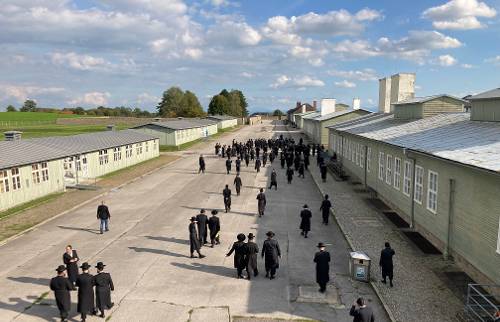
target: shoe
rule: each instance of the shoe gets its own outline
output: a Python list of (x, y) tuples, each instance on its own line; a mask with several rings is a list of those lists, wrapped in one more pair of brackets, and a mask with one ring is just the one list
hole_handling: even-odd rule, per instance
[(299, 234), (304, 235), (304, 232), (303, 231)]
[(214, 248), (214, 247), (213, 243), (210, 247), (210, 248)]
[(201, 259), (207, 257), (204, 255), (200, 254), (199, 257)]
[(102, 318), (106, 317), (105, 316), (104, 312), (103, 314), (102, 312), (99, 316)]
[(100, 231), (100, 234), (103, 234), (103, 231)]
[(269, 273), (266, 273), (265, 277), (268, 278), (269, 278)]
[(190, 258), (195, 258), (195, 256), (193, 255), (191, 255)]
[(112, 302), (109, 307), (110, 310), (114, 305), (114, 302)]
[(275, 279), (275, 276), (271, 276), (270, 279), (271, 280)]
[(382, 280), (381, 282), (385, 284), (386, 284), (386, 280)]
[(306, 236), (305, 234), (304, 238), (308, 238), (307, 234)]

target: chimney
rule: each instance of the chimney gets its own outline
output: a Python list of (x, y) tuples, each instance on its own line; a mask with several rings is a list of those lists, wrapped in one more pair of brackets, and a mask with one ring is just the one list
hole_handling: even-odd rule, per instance
[(296, 109), (301, 108), (299, 107), (303, 104), (299, 101), (297, 101), (296, 105)]
[(107, 125), (107, 131), (115, 131), (115, 125), (113, 124), (109, 125)]
[(332, 113), (334, 113), (336, 109), (336, 99), (328, 98), (326, 98), (321, 100), (321, 106), (320, 115), (323, 116)]
[(355, 98), (353, 99), (352, 108), (354, 110), (359, 110), (361, 105), (361, 100), (359, 98)]
[(22, 132), (18, 131), (6, 131), (8, 132), (4, 132), (5, 141), (16, 141), (21, 140)]
[(385, 78), (379, 79), (379, 108), (378, 112), (381, 113), (390, 113), (391, 105), (391, 77), (387, 77)]
[(317, 110), (317, 102), (318, 101), (314, 100), (312, 105), (314, 108), (314, 110)]
[(301, 113), (305, 113), (306, 111), (306, 104), (303, 104), (301, 107)]

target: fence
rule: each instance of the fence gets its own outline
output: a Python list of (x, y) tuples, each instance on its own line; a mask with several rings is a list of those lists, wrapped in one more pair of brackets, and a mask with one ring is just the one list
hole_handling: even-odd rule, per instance
[(55, 119), (53, 120), (49, 120), (35, 121), (37, 120), (29, 121), (0, 121), (0, 128), (13, 128), (17, 127), (30, 126), (47, 125), (56, 124), (56, 120)]
[(465, 307), (465, 313), (467, 321), (495, 322), (500, 321), (500, 306), (497, 300), (500, 296), (500, 285), (491, 285), (469, 284), (467, 291), (467, 297)]

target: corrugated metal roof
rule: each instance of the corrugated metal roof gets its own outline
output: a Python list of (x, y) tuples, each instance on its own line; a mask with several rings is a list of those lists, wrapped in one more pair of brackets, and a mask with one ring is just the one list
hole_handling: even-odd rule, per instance
[(320, 116), (320, 112), (314, 112), (310, 113), (306, 115), (303, 116), (304, 121), (306, 119), (310, 119)]
[(485, 99), (500, 98), (500, 88), (496, 88), (476, 95), (471, 96), (467, 99), (472, 100)]
[(331, 119), (345, 115), (359, 110), (368, 112), (369, 113), (373, 113), (371, 112), (363, 109), (359, 109), (357, 110), (347, 110), (339, 111), (332, 113), (327, 114), (323, 116), (320, 115), (313, 118), (312, 117), (312, 121), (323, 121)]
[(223, 120), (232, 120), (237, 119), (237, 117), (226, 115), (208, 115), (207, 118), (212, 119)]
[(443, 97), (446, 97), (454, 99), (466, 103), (466, 101), (460, 98), (451, 95), (445, 94), (440, 94), (436, 95), (421, 97), (416, 97), (401, 101), (400, 102), (392, 103), (394, 105), (399, 105), (412, 104), (423, 103), (436, 99)]
[(154, 139), (157, 137), (131, 130), (125, 130), (123, 131), (109, 131), (92, 133), (69, 136), (25, 139), (14, 141), (0, 141), (0, 169), (2, 169), (62, 158), (120, 146), (142, 142)]
[(328, 127), (363, 137), (422, 152), (439, 157), (493, 171), (500, 172), (500, 122), (489, 122), (471, 121), (469, 113), (452, 113), (440, 114), (432, 117), (416, 120), (404, 120), (394, 119), (394, 114), (385, 114), (375, 113), (371, 115), (364, 116), (352, 121), (345, 122)]
[(197, 128), (205, 126), (217, 124), (217, 121), (213, 120), (206, 119), (188, 118), (184, 118), (180, 119), (170, 120), (158, 122), (153, 122), (141, 125), (141, 126), (134, 127), (135, 129), (143, 127), (149, 125), (153, 125), (165, 128), (176, 130), (188, 129), (193, 128)]

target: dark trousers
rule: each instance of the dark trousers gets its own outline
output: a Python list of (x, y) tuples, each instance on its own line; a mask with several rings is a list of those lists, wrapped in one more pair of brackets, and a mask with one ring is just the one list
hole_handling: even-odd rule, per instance
[(200, 167), (198, 173), (203, 172), (201, 173), (205, 173), (205, 168), (204, 167)]
[(277, 182), (271, 182), (270, 186), (269, 187), (270, 190), (274, 185), (276, 191), (277, 189)]
[(276, 273), (276, 267), (271, 267), (273, 268), (266, 268), (266, 274), (269, 275), (271, 276), (269, 277), (274, 277)]
[(249, 265), (248, 265), (246, 269), (248, 277), (249, 280), (251, 277), (251, 271), (253, 271), (254, 278), (255, 277), (259, 276), (258, 275), (258, 271), (257, 267), (253, 268)]
[(392, 267), (388, 267), (386, 268), (382, 267), (382, 276), (384, 281), (385, 281), (387, 277), (388, 277), (392, 284), (393, 276), (393, 269)]
[(238, 267), (237, 269), (237, 273), (238, 277), (242, 277), (243, 268)]
[(324, 224), (328, 224), (329, 220), (329, 212), (323, 212), (322, 214), (323, 222)]
[(212, 246), (216, 244), (220, 244), (219, 237), (217, 237), (217, 233), (212, 233), (211, 231), (210, 236), (211, 244)]
[(236, 185), (236, 189), (237, 195), (241, 195), (240, 194), (241, 187), (237, 186)]
[(67, 320), (69, 316), (69, 312), (67, 311), (60, 311), (60, 317), (62, 321), (66, 321)]
[(320, 291), (322, 292), (326, 291), (326, 288), (327, 282), (320, 282), (322, 283), (318, 283), (320, 287)]
[(228, 212), (231, 208), (231, 199), (227, 199), (229, 200), (224, 200), (225, 207), (225, 211)]

